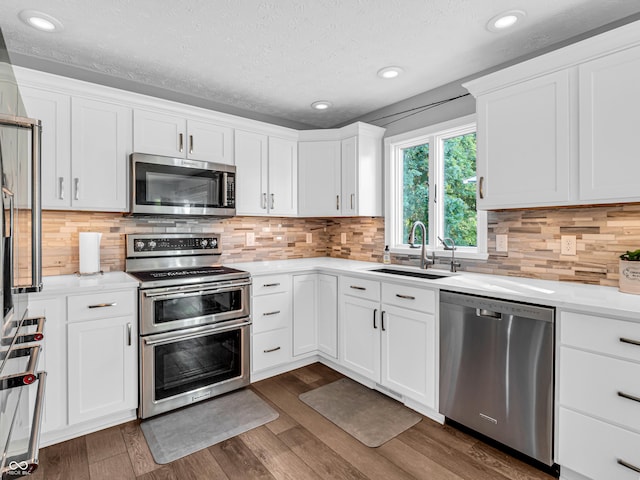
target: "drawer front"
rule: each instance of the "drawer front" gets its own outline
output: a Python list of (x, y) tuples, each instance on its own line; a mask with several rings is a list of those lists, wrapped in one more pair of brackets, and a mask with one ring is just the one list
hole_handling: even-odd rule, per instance
[(291, 358), (291, 348), (292, 340), (289, 328), (266, 332), (253, 335), (252, 360), (252, 371), (255, 372), (266, 369), (289, 362)]
[(382, 303), (411, 309), (426, 313), (435, 313), (435, 301), (436, 296), (434, 291), (432, 290), (401, 285), (382, 283)]
[(559, 459), (558, 463), (589, 478), (597, 479), (638, 480), (640, 474), (631, 468), (620, 465), (619, 460), (640, 469), (640, 435), (560, 407), (559, 424)]
[(562, 346), (559, 364), (560, 368), (560, 400), (561, 404), (616, 423), (620, 425), (640, 431), (640, 364), (572, 349)]
[(260, 296), (253, 299), (253, 308), (252, 313), (254, 334), (289, 327), (291, 323), (291, 296), (287, 293), (280, 293), (276, 294)]
[(276, 275), (259, 276), (253, 277), (253, 295), (256, 296), (265, 295), (275, 293), (287, 292), (291, 291), (291, 276), (286, 274)]
[(632, 360), (640, 361), (640, 323), (630, 322), (569, 312), (562, 312), (560, 320), (560, 338), (562, 344), (606, 354), (613, 355)]
[(137, 290), (129, 291), (103, 292), (80, 295), (71, 295), (67, 297), (68, 317), (69, 322), (98, 319), (136, 314), (137, 310), (137, 298), (136, 294)]
[(340, 278), (340, 285), (341, 293), (347, 295), (375, 301), (380, 301), (380, 282), (362, 279), (353, 277), (344, 276)]

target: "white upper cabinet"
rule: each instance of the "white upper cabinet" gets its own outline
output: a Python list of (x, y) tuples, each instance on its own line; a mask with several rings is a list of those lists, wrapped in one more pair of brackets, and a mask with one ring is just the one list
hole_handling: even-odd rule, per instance
[(71, 107), (72, 120), (71, 125), (71, 204), (74, 209), (106, 211), (126, 211), (128, 192), (128, 157), (131, 152), (131, 109), (121, 105), (82, 98), (72, 98)]
[(297, 214), (297, 141), (273, 137), (259, 133), (236, 130), (235, 137), (236, 191), (236, 211), (238, 215), (277, 215), (290, 216)]
[(640, 22), (635, 22), (472, 81), (464, 85), (477, 99), (477, 144), (478, 207), (484, 209), (599, 204), (640, 201), (640, 191), (635, 180), (640, 174), (640, 164), (632, 142), (627, 140), (636, 136), (636, 116), (640, 106)]
[(477, 145), (478, 207), (484, 209), (515, 207), (531, 205), (556, 205), (568, 202), (570, 193), (569, 177), (571, 152), (569, 78), (569, 72), (565, 70), (505, 88), (479, 97), (477, 104)]
[(187, 119), (181, 116), (154, 112), (136, 108), (134, 112), (134, 151), (144, 153), (220, 163), (233, 164), (233, 128), (199, 120)]
[(590, 203), (602, 203), (620, 201), (640, 201), (640, 189), (637, 182), (640, 177), (640, 157), (635, 140), (638, 134), (638, 112), (640, 112), (640, 47), (635, 47), (579, 65), (580, 126), (580, 200)]
[(299, 216), (382, 216), (382, 160), (381, 145), (384, 129), (379, 127), (362, 123), (356, 123), (339, 129), (302, 131), (299, 146)]

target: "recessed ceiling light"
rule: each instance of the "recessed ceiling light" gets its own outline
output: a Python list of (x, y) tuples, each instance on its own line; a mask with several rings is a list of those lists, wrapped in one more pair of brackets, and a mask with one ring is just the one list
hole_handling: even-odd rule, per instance
[(489, 31), (495, 32), (499, 32), (509, 28), (513, 26), (525, 18), (526, 14), (523, 10), (511, 10), (510, 11), (504, 12), (491, 18), (486, 26)]
[(23, 10), (18, 15), (21, 20), (26, 24), (38, 30), (46, 32), (57, 32), (63, 30), (64, 28), (63, 24), (57, 19), (52, 16), (45, 13), (33, 10)]
[(381, 78), (388, 79), (392, 79), (398, 77), (402, 72), (403, 74), (403, 69), (399, 67), (395, 66), (391, 66), (380, 69), (377, 73), (377, 75)]
[(311, 107), (317, 110), (325, 110), (331, 107), (333, 105), (328, 101), (317, 101), (313, 103), (312, 102)]

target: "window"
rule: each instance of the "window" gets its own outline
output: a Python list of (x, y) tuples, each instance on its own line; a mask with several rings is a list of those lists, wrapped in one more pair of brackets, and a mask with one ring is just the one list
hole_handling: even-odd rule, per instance
[[(428, 236), (425, 240), (430, 250), (444, 250), (439, 238), (450, 238), (454, 240), (458, 254), (472, 258), (477, 257), (486, 252), (486, 215), (482, 212), (476, 212), (476, 137), (474, 116), (468, 116), (460, 119), (385, 139), (386, 153), (386, 241), (395, 253), (416, 253), (409, 250), (409, 236), (414, 222), (421, 221), (426, 227)], [(422, 243), (421, 230), (417, 229), (415, 243)]]

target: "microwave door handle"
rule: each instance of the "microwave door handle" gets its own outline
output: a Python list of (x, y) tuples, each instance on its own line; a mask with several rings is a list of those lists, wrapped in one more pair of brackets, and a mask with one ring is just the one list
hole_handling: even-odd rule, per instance
[(228, 205), (228, 199), (227, 197), (228, 193), (227, 186), (228, 176), (227, 172), (223, 172), (222, 177), (223, 182), (222, 189), (222, 201), (221, 203), (223, 207), (227, 207)]

